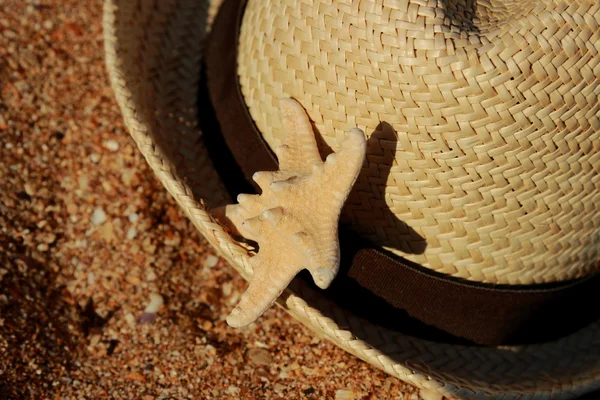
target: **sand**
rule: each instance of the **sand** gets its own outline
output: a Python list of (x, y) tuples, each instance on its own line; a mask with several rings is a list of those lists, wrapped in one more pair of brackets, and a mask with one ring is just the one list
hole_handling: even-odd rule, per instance
[(155, 178), (125, 130), (105, 72), (101, 25), (102, 1), (38, 1), (0, 0), (0, 125), (0, 339), (0, 399), (260, 399), (264, 398), (351, 399), (419, 399), (416, 390), (320, 339), (276, 307), (247, 329), (232, 329), (224, 321), (247, 284), (212, 251)]

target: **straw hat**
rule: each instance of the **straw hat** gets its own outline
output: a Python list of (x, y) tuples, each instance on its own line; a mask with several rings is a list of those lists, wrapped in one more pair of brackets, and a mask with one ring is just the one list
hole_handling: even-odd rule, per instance
[[(289, 127), (301, 127), (305, 135), (312, 135), (322, 158), (333, 151), (343, 156), (343, 145), (353, 134), (363, 154), (356, 175), (339, 166), (339, 181), (355, 182), (342, 210), (327, 211), (340, 227), (339, 272), (328, 290), (319, 289), (302, 272), (276, 300), (292, 316), (347, 351), (401, 379), (422, 388), (456, 398), (568, 399), (600, 388), (600, 322), (597, 302), (600, 262), (600, 5), (597, 1), (505, 0), (278, 0), (164, 0), (159, 2), (106, 0), (104, 12), (105, 46), (109, 75), (128, 128), (151, 167), (203, 235), (244, 278), (251, 281), (259, 268), (275, 268), (279, 264), (266, 256), (272, 240), (253, 246), (220, 209), (240, 193), (259, 193), (251, 178), (255, 172), (279, 168), (272, 151), (282, 145), (295, 151)], [(308, 194), (327, 199), (328, 185)], [(280, 249), (280, 254), (294, 253), (294, 246)], [(364, 148), (361, 144), (356, 128), (364, 132)], [(313, 128), (302, 125), (306, 114)], [(263, 286), (273, 283), (262, 275)]]

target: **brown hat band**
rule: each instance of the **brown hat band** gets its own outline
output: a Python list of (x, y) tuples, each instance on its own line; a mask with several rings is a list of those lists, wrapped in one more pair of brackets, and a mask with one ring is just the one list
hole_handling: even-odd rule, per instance
[[(333, 284), (326, 292), (337, 304), (380, 325), (412, 335), (434, 340), (490, 345), (531, 343), (551, 340), (573, 332), (600, 317), (600, 308), (583, 309), (580, 304), (591, 304), (600, 289), (600, 273), (587, 278), (560, 283), (522, 286), (481, 284), (449, 277), (436, 273), (396, 256), (390, 256), (374, 248), (341, 225), (340, 240), (342, 255), (340, 270)], [(233, 197), (242, 192), (256, 192), (250, 177), (257, 171), (277, 170), (277, 161), (254, 124), (244, 102), (239, 85), (236, 65), (238, 36), (245, 0), (225, 0), (216, 18), (205, 49), (205, 79), (201, 79), (200, 104), (200, 119), (205, 141), (211, 155), (219, 154), (213, 161)]]

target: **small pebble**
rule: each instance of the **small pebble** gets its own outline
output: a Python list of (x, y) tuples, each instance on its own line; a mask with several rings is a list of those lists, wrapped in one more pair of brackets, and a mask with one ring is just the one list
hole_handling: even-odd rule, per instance
[(100, 341), (101, 337), (102, 336), (98, 334), (94, 334), (90, 339), (90, 343), (89, 346), (91, 347), (95, 347)]
[(179, 236), (174, 234), (172, 235), (168, 235), (164, 240), (164, 244), (167, 246), (177, 246), (180, 244), (181, 240)]
[(232, 291), (233, 285), (231, 281), (230, 281), (223, 283), (222, 288), (223, 295), (227, 297), (227, 296), (231, 295)]
[(205, 346), (206, 351), (210, 353), (211, 354), (216, 354), (216, 348), (213, 346), (209, 344)]
[(135, 175), (135, 170), (133, 169), (124, 169), (121, 173), (121, 178), (123, 183), (127, 186), (131, 186), (133, 182), (133, 179)]
[(101, 157), (99, 154), (93, 153), (90, 156), (90, 160), (94, 163), (98, 163), (100, 161)]
[[(157, 319), (157, 314), (155, 313), (148, 313), (144, 312), (137, 318), (136, 322), (140, 325), (148, 324), (153, 322)], [(156, 343), (159, 343), (159, 341), (155, 340)]]
[(56, 234), (52, 233), (49, 233), (44, 235), (43, 234), (42, 241), (47, 244), (51, 244), (55, 242), (56, 238)]
[(350, 389), (340, 389), (336, 391), (335, 395), (335, 399), (338, 400), (354, 400), (354, 394), (352, 390)]
[(137, 286), (141, 285), (142, 283), (141, 279), (138, 276), (134, 275), (127, 275), (125, 278), (126, 281), (131, 284)]
[(78, 178), (78, 180), (79, 188), (84, 191), (85, 191), (88, 189), (89, 185), (89, 179), (88, 177), (84, 175), (80, 175)]
[(213, 255), (210, 255), (206, 257), (204, 262), (204, 266), (208, 268), (211, 268), (216, 266), (219, 260), (219, 258)]
[(212, 322), (207, 320), (201, 324), (203, 330), (206, 331), (210, 331), (213, 327), (214, 326)]
[(110, 151), (117, 151), (119, 148), (119, 143), (114, 140), (108, 140), (103, 143), (103, 147)]
[(135, 318), (132, 313), (128, 313), (125, 315), (125, 319), (127, 323), (131, 326), (134, 326), (135, 324)]
[(147, 306), (144, 311), (146, 313), (155, 313), (161, 308), (164, 303), (163, 297), (159, 294), (154, 292), (150, 294), (150, 302)]
[(390, 377), (388, 377), (384, 380), (383, 389), (383, 390), (388, 391), (390, 390), (392, 383), (394, 383), (394, 379)]
[(131, 223), (136, 223), (139, 219), (139, 215), (135, 212), (128, 215), (128, 218)]
[(133, 226), (131, 226), (128, 230), (126, 236), (126, 238), (130, 240), (135, 238), (137, 235), (137, 229)]
[(133, 381), (145, 382), (146, 380), (144, 376), (139, 373), (135, 372), (130, 372), (126, 377), (126, 379)]
[(240, 392), (240, 388), (234, 385), (230, 385), (227, 390), (227, 393), (230, 394), (234, 395)]
[(248, 351), (248, 357), (251, 363), (255, 365), (270, 365), (273, 361), (272, 357), (268, 351), (264, 349), (260, 348), (253, 348)]
[(227, 304), (232, 305), (236, 305), (239, 300), (241, 296), (242, 295), (238, 292), (234, 292), (231, 296), (227, 301)]
[(152, 270), (148, 270), (147, 274), (146, 275), (146, 279), (151, 282), (156, 280), (157, 278), (157, 277), (156, 273)]
[(105, 224), (99, 229), (100, 235), (103, 239), (110, 243), (111, 242), (115, 239), (113, 224), (109, 222)]
[(273, 388), (274, 392), (278, 394), (279, 394), (283, 393), (286, 388), (286, 386), (279, 383), (276, 383)]
[(35, 194), (35, 190), (33, 186), (30, 182), (28, 182), (24, 184), (24, 189), (27, 195), (32, 196)]
[(105, 212), (102, 208), (98, 207), (93, 212), (90, 219), (92, 223), (96, 225), (100, 225), (104, 223), (107, 219), (107, 216)]

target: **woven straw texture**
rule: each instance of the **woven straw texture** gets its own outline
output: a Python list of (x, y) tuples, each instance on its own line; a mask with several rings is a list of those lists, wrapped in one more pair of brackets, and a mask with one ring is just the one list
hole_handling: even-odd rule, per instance
[[(337, 149), (350, 128), (357, 126), (371, 136), (366, 164), (341, 218), (364, 236), (404, 257), (439, 272), (475, 281), (512, 284), (528, 284), (563, 280), (586, 275), (599, 268), (600, 245), (600, 102), (600, 4), (597, 0), (565, 1), (531, 0), (367, 0), (357, 1), (307, 0), (249, 1), (242, 24), (238, 70), (245, 100), (257, 125), (271, 148), (281, 144), (282, 134), (276, 100), (293, 96), (306, 108), (322, 138), (323, 148)], [(392, 133), (381, 136), (379, 124), (390, 124)]]
[[(131, 135), (158, 177), (200, 231), (231, 265), (247, 279), (253, 273), (248, 265), (248, 254), (211, 218), (205, 204), (217, 205), (227, 201), (225, 192), (207, 155), (197, 124), (196, 93), (200, 68), (200, 46), (219, 2), (208, 3), (195, 0), (106, 0), (104, 14), (104, 27), (106, 58), (112, 86)], [(569, 399), (600, 387), (600, 324), (596, 323), (581, 331), (558, 341), (534, 346), (492, 348), (455, 346), (424, 341), (384, 329), (354, 316), (330, 302), (298, 280), (294, 280), (278, 301), (289, 313), (321, 336), (392, 375), (412, 384), (456, 398), (537, 399)]]

